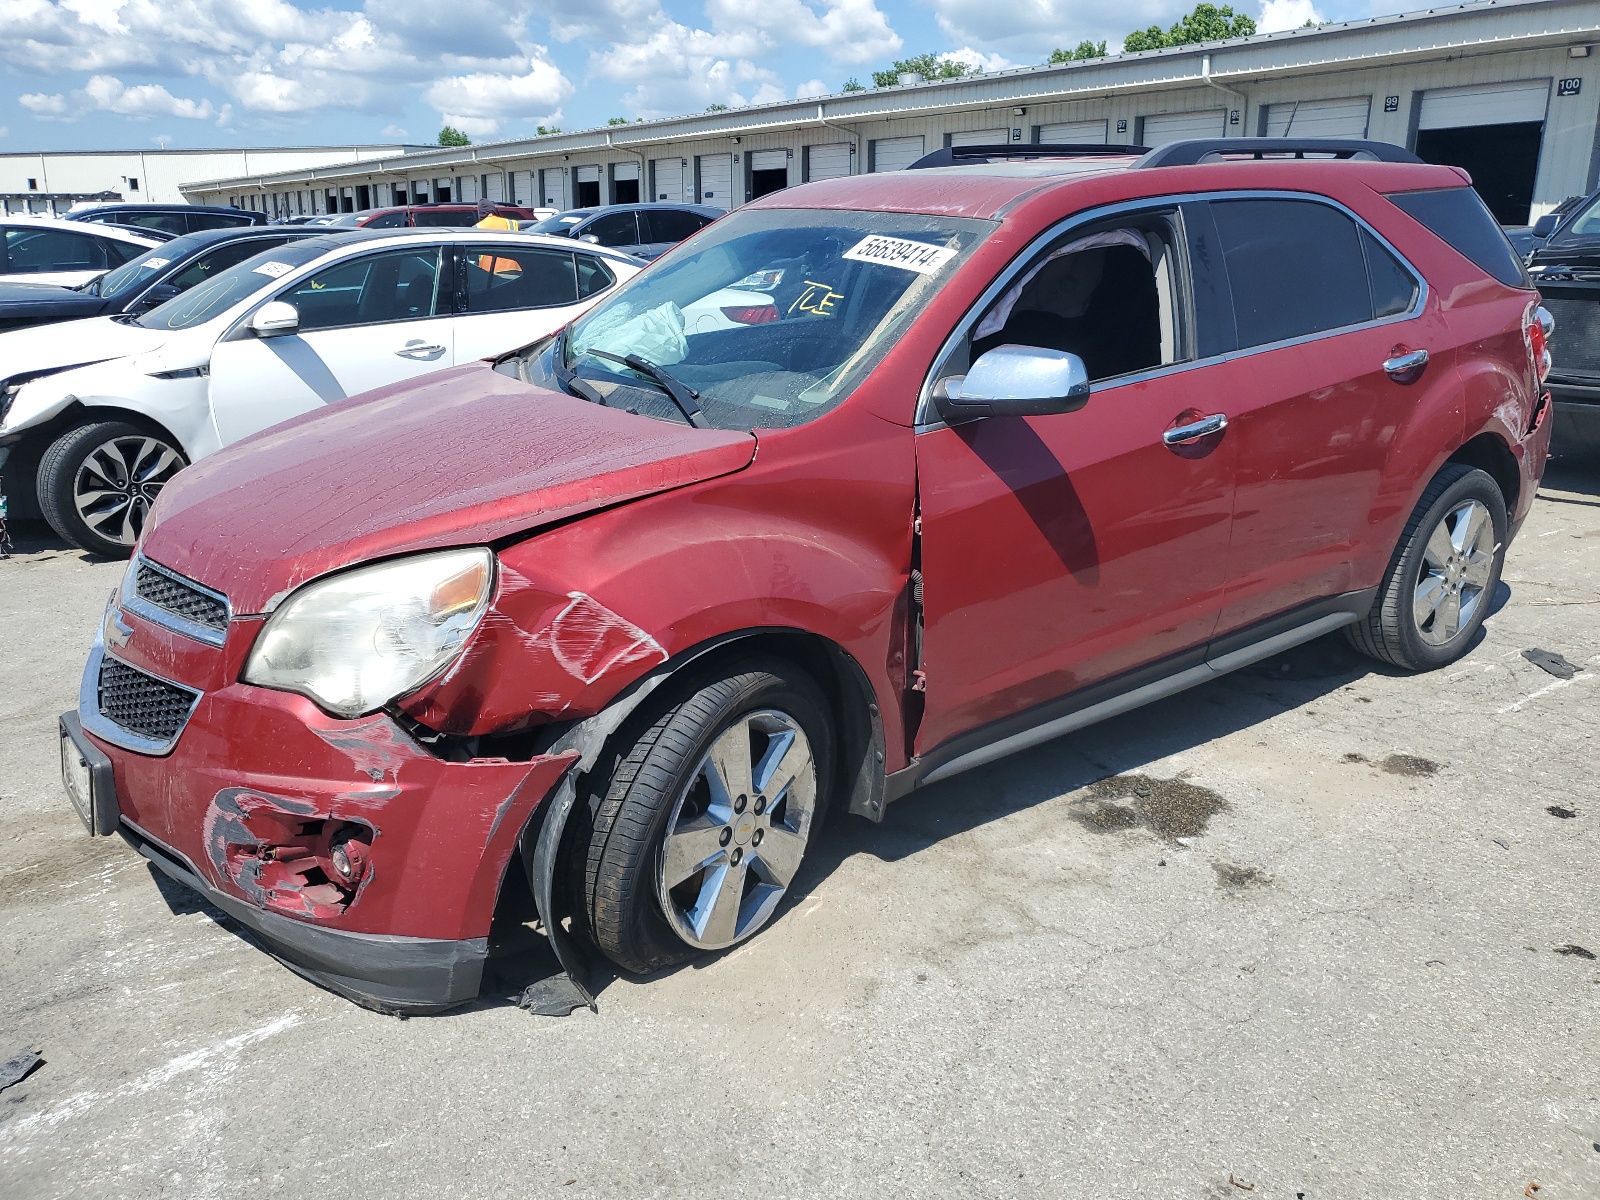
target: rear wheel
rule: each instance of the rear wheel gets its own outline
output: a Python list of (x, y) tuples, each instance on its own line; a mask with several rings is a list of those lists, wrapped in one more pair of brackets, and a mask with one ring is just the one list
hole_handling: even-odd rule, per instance
[(150, 510), (165, 484), (188, 463), (182, 451), (167, 438), (121, 420), (78, 425), (61, 434), (44, 453), (38, 470), (37, 491), (41, 512), (57, 534), (76, 547), (106, 557), (127, 558), (142, 532)]
[(644, 973), (738, 944), (765, 927), (788, 892), (827, 807), (831, 782), (832, 732), (823, 694), (808, 676), (783, 661), (765, 660), (740, 663), (667, 709), (630, 745), (620, 749), (594, 813), (583, 861), (583, 903), (590, 932), (600, 950), (625, 971)]
[(1484, 621), (1501, 575), (1509, 526), (1503, 495), (1487, 472), (1454, 463), (1441, 470), (1423, 494), (1405, 528), (1371, 611), (1348, 632), (1353, 646), (1372, 657), (1409, 670), (1432, 670), (1455, 661), (1469, 649)]

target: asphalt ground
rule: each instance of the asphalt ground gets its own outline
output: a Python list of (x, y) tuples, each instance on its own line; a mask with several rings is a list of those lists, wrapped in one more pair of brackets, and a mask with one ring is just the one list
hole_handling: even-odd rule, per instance
[[(243, 939), (229, 920), (153, 874), (121, 840), (87, 838), (59, 786), (55, 716), (74, 704), (84, 654), (121, 564), (94, 561), (25, 529), (0, 577), (0, 1060), (31, 1047), (46, 1061), (0, 1096), (0, 1197), (635, 1197), (680, 1196), (1424, 1198), (1600, 1197), (1600, 755), (1600, 473), (1556, 466), (1515, 546), (1486, 636), (1455, 668), (1416, 678), (1377, 668), (1329, 638), (1220, 681), (919, 793), (892, 808), (882, 826), (837, 820), (775, 924), (737, 952), (649, 980), (615, 980), (600, 992), (598, 1014), (536, 1018), (509, 1001), (547, 963), (537, 949), (500, 960), (482, 1001), (444, 1016), (403, 1020), (370, 1013), (303, 981)], [(1522, 658), (1529, 648), (1557, 652), (1582, 669), (1564, 681)]]

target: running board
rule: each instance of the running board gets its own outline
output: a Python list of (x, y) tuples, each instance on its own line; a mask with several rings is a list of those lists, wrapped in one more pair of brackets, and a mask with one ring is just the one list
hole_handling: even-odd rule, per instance
[(899, 798), (920, 785), (942, 780), (1202, 684), (1358, 621), (1359, 613), (1347, 610), (1332, 612), (1117, 695), (1000, 738), (933, 766), (923, 774), (916, 763), (890, 777), (888, 792), (890, 798)]

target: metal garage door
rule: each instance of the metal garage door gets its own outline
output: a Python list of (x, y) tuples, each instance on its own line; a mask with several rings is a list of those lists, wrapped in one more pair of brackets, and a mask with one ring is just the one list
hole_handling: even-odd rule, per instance
[(486, 186), (486, 199), (496, 203), (505, 201), (504, 188), (504, 177), (500, 172), (487, 175)]
[(874, 140), (871, 144), (871, 172), (882, 172), (905, 169), (924, 155), (924, 139), (920, 136)]
[(698, 201), (711, 206), (726, 209), (733, 207), (731, 160), (729, 154), (697, 155), (697, 172), (699, 188)]
[(783, 149), (755, 151), (751, 153), (750, 166), (752, 171), (773, 170), (788, 170), (788, 151)]
[(1038, 141), (1045, 144), (1069, 145), (1074, 144), (1105, 144), (1107, 140), (1107, 122), (1103, 120), (1051, 124), (1038, 127)]
[(949, 145), (953, 147), (1006, 144), (1009, 140), (1009, 130), (1002, 128), (998, 129), (973, 130), (954, 133), (949, 136)]
[(684, 174), (684, 160), (681, 158), (655, 159), (652, 164), (655, 195), (655, 200), (681, 203), (686, 200)]
[(1362, 138), (1366, 136), (1371, 97), (1341, 99), (1294, 102), (1271, 105), (1267, 110), (1266, 137), (1307, 137)]
[(580, 183), (600, 183), (600, 167), (596, 166), (580, 166), (576, 168), (576, 180)]
[(850, 172), (850, 147), (847, 142), (806, 147), (806, 181), (812, 181), (849, 176)]
[(638, 180), (640, 176), (639, 164), (636, 160), (632, 162), (621, 162), (612, 164), (612, 178), (616, 181), (623, 181)]
[(1549, 80), (1537, 80), (1432, 90), (1424, 92), (1418, 126), (1420, 130), (1540, 122), (1545, 119), (1549, 90)]
[(1226, 135), (1225, 112), (1219, 109), (1200, 112), (1153, 115), (1142, 119), (1142, 145), (1153, 148), (1175, 141), (1200, 138), (1218, 138)]
[(561, 209), (568, 207), (566, 195), (565, 176), (561, 168), (545, 168), (537, 172), (537, 190), (530, 188), (526, 195), (519, 192), (524, 203)]
[(510, 178), (511, 192), (507, 197), (508, 201), (514, 204), (522, 204), (534, 200), (532, 187), (533, 175), (531, 171), (517, 171), (512, 173)]

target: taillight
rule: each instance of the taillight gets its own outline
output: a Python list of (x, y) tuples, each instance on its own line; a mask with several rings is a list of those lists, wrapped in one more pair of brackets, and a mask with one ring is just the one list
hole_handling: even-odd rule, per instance
[(1554, 317), (1541, 305), (1529, 305), (1524, 317), (1523, 330), (1526, 344), (1537, 383), (1542, 384), (1551, 372), (1553, 364), (1549, 344), (1549, 339), (1554, 330)]
[(765, 305), (751, 306), (723, 307), (721, 311), (729, 319), (740, 324), (749, 325), (758, 325), (776, 321), (779, 315), (776, 306), (770, 303)]

